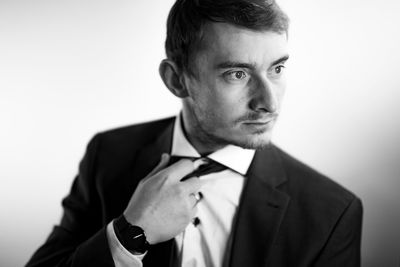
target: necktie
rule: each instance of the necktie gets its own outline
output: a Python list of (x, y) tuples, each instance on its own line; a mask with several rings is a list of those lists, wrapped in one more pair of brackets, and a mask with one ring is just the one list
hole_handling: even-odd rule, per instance
[[(223, 170), (227, 169), (227, 167), (211, 159), (207, 158), (204, 159), (206, 159), (208, 163), (206, 164), (201, 165), (198, 169), (182, 178), (181, 181), (183, 181), (192, 177), (199, 176), (203, 176), (211, 173), (223, 171)], [(171, 156), (169, 163), (169, 165), (173, 164), (181, 159), (189, 159), (193, 161), (198, 159), (200, 158), (191, 157)]]

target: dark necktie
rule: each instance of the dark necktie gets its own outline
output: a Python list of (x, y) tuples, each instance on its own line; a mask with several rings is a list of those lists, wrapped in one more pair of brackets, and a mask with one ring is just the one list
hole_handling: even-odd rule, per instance
[[(203, 176), (211, 173), (218, 172), (228, 169), (229, 168), (211, 159), (207, 158), (204, 159), (206, 159), (208, 163), (201, 165), (198, 169), (182, 178), (181, 181), (183, 181), (192, 177), (198, 176)], [(190, 157), (172, 156), (171, 157), (169, 162), (169, 166), (170, 165), (182, 159), (189, 159), (193, 161), (201, 158)]]

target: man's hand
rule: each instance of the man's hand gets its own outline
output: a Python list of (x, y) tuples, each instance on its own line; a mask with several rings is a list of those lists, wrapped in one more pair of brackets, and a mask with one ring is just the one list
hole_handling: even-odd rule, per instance
[(154, 244), (168, 240), (182, 232), (195, 215), (197, 211), (196, 206), (197, 202), (194, 196), (199, 190), (202, 184), (201, 180), (196, 177), (185, 180), (181, 182), (180, 179), (186, 175), (191, 173), (204, 163), (197, 161), (193, 162), (188, 159), (183, 159), (166, 168), (170, 158), (169, 154), (163, 154), (160, 163), (140, 182), (133, 195), (124, 213), (127, 221), (134, 225), (140, 226), (146, 233), (147, 240), (150, 244)]

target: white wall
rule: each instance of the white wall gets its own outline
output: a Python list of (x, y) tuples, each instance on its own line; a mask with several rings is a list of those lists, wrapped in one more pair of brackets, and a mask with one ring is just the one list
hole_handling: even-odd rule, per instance
[[(158, 62), (164, 57), (165, 19), (173, 0), (141, 1), (100, 1), (0, 0), (0, 250), (0, 266), (21, 266), (44, 240), (61, 215), (60, 201), (67, 193), (88, 139), (96, 132), (113, 127), (170, 115), (179, 111), (180, 103), (167, 92), (158, 76)], [(344, 185), (361, 197), (365, 207), (363, 235), (363, 266), (398, 266), (400, 251), (400, 145), (397, 140), (400, 135), (400, 74), (398, 66), (400, 62), (399, 1), (345, 0), (330, 1), (326, 0), (280, 0), (292, 19), (290, 36), (291, 50), (289, 85), (283, 113), (275, 133), (275, 141), (291, 153)]]

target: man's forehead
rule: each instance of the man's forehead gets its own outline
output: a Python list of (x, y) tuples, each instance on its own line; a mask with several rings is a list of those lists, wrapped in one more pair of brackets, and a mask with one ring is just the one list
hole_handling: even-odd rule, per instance
[(287, 56), (287, 37), (286, 33), (279, 33), (271, 31), (258, 31), (249, 29), (235, 25), (226, 23), (207, 23), (204, 28), (198, 52), (198, 54), (202, 54), (202, 58), (206, 58), (211, 59), (216, 62), (224, 61), (251, 62), (255, 61), (264, 62), (271, 61)]

